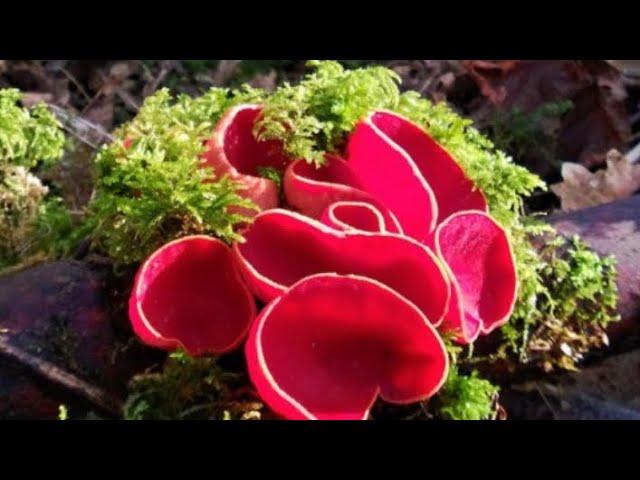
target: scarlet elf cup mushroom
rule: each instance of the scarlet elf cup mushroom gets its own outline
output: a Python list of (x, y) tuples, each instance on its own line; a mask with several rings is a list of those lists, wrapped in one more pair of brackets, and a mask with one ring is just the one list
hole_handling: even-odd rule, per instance
[[(186, 237), (159, 248), (140, 268), (130, 302), (130, 319), (141, 341), (166, 350), (182, 347), (194, 355), (223, 353), (239, 346), (247, 338), (245, 352), (250, 376), (261, 398), (281, 417), (296, 419), (365, 419), (376, 397), (395, 404), (425, 400), (437, 392), (446, 377), (449, 362), (439, 332), (453, 332), (460, 343), (468, 343), (504, 324), (513, 309), (517, 288), (516, 271), (508, 235), (489, 214), (486, 200), (453, 157), (416, 124), (393, 112), (375, 111), (360, 120), (347, 140), (345, 159), (329, 155), (319, 169), (300, 159), (286, 159), (278, 142), (260, 142), (251, 133), (262, 109), (259, 105), (239, 105), (229, 110), (221, 119), (203, 157), (217, 175), (229, 175), (245, 186), (243, 194), (263, 209), (242, 232), (245, 240), (229, 246), (211, 237)], [(274, 181), (257, 176), (259, 167), (269, 167), (284, 172), (284, 208), (278, 208), (278, 188)], [(259, 315), (252, 294), (267, 304)]]

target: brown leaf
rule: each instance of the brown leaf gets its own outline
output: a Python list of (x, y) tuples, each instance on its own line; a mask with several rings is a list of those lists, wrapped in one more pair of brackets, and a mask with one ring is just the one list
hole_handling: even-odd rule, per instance
[(60, 106), (67, 106), (70, 100), (69, 83), (66, 78), (59, 78), (49, 74), (40, 63), (32, 61), (13, 61), (11, 62), (6, 62), (4, 75), (11, 86), (18, 88), (27, 94), (27, 102), (35, 103), (39, 100), (50, 102)]
[(157, 75), (156, 75), (147, 82), (143, 89), (142, 93), (142, 97), (145, 98), (150, 95), (154, 93), (162, 83), (168, 74), (177, 66), (179, 62), (175, 60), (162, 60), (159, 64), (160, 69)]
[(631, 196), (640, 188), (640, 165), (633, 164), (616, 150), (612, 150), (607, 154), (606, 167), (593, 173), (580, 164), (567, 162), (562, 165), (562, 176), (564, 181), (551, 186), (551, 190), (561, 198), (562, 211), (571, 211), (606, 203)]
[(561, 158), (574, 160), (589, 168), (602, 165), (606, 159), (606, 152), (613, 148), (625, 151), (630, 134), (630, 122), (624, 103), (611, 88), (601, 85), (593, 85), (584, 89), (572, 98), (574, 105), (573, 109), (564, 117), (558, 140), (558, 153)]
[(53, 102), (54, 98), (52, 94), (47, 92), (24, 92), (22, 98), (22, 103), (24, 107), (30, 108), (37, 104), (42, 102), (47, 103)]
[[(558, 156), (562, 159), (578, 162), (590, 168), (604, 164), (606, 152), (613, 148), (624, 151), (631, 132), (629, 119), (626, 113), (624, 102), (626, 93), (620, 73), (604, 61), (555, 60), (551, 61), (525, 60), (492, 62), (480, 61), (467, 61), (462, 63), (468, 74), (476, 83), (482, 95), (469, 106), (475, 120), (482, 123), (498, 108), (507, 111), (517, 108), (524, 112), (530, 112), (547, 103), (570, 99), (575, 107), (563, 118), (558, 137)], [(557, 120), (552, 118), (543, 120), (552, 122)]]
[(113, 125), (114, 113), (114, 95), (100, 94), (94, 98), (82, 114), (82, 118), (90, 122), (98, 125), (108, 131), (110, 131)]
[(463, 61), (462, 63), (470, 75), (477, 83), (480, 89), (481, 93), (493, 103), (497, 104), (503, 102), (507, 95), (507, 88), (503, 83), (503, 79), (507, 73), (513, 70), (519, 65), (519, 61), (509, 60), (491, 62), (493, 61), (474, 60), (472, 61)]

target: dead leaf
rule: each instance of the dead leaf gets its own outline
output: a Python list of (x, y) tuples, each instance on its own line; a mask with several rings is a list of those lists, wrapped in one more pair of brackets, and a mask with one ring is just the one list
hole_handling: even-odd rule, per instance
[[(631, 133), (630, 123), (625, 106), (626, 93), (620, 72), (604, 61), (553, 60), (549, 61), (532, 60), (494, 62), (478, 61), (466, 61), (461, 63), (483, 94), (468, 106), (474, 119), (482, 125), (498, 107), (507, 112), (517, 108), (526, 113), (531, 112), (545, 104), (563, 100), (571, 100), (575, 106), (562, 120), (558, 136), (558, 157), (563, 160), (579, 162), (589, 168), (604, 165), (606, 152), (613, 148), (624, 151)], [(551, 123), (557, 119), (548, 119)]]
[(623, 101), (617, 97), (611, 88), (600, 85), (593, 85), (580, 92), (572, 99), (574, 106), (563, 119), (558, 139), (558, 153), (561, 158), (574, 160), (589, 168), (603, 165), (606, 159), (606, 152), (613, 148), (625, 151), (630, 134), (630, 120)]
[(70, 100), (69, 85), (68, 79), (50, 75), (40, 63), (33, 61), (16, 61), (5, 63), (5, 71), (3, 73), (10, 85), (21, 90), (27, 97), (27, 102), (32, 99), (37, 104), (37, 100), (46, 98), (48, 102), (61, 106), (67, 106)]
[(502, 103), (506, 99), (507, 93), (507, 87), (503, 83), (503, 79), (506, 74), (516, 68), (520, 62), (516, 60), (492, 61), (475, 60), (471, 61), (463, 61), (462, 63), (472, 78), (477, 82), (482, 94), (494, 104)]
[(175, 69), (179, 62), (175, 60), (162, 60), (159, 64), (160, 69), (157, 75), (156, 75), (147, 82), (143, 89), (142, 93), (143, 99), (150, 95), (154, 93), (162, 83), (168, 74), (174, 69)]
[(606, 203), (631, 196), (640, 189), (640, 165), (631, 163), (627, 158), (614, 149), (607, 153), (606, 168), (592, 173), (586, 168), (580, 164), (567, 162), (562, 164), (562, 172), (563, 182), (551, 186), (551, 190), (560, 198), (563, 211), (572, 211)]
[(82, 118), (92, 123), (99, 125), (105, 130), (110, 131), (113, 125), (114, 113), (114, 95), (106, 95), (100, 94), (93, 99), (82, 114)]

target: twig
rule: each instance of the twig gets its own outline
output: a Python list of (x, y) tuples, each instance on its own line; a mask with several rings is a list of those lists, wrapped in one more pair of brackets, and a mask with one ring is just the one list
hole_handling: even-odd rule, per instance
[(153, 93), (157, 90), (159, 86), (166, 77), (176, 66), (178, 62), (174, 60), (170, 60), (166, 61), (160, 61), (160, 70), (158, 74), (151, 82), (147, 83), (143, 89), (142, 95), (144, 99), (145, 98)]
[(122, 402), (107, 392), (87, 382), (47, 361), (34, 356), (17, 347), (10, 344), (7, 340), (0, 337), (0, 355), (15, 361), (27, 367), (35, 373), (56, 384), (77, 395), (82, 397), (103, 410), (117, 417), (121, 416), (122, 408)]
[(52, 111), (61, 123), (65, 131), (66, 131), (90, 147), (95, 150), (103, 143), (108, 143), (114, 141), (114, 138), (102, 128), (78, 116), (71, 113), (64, 109), (52, 104), (47, 104), (48, 108)]
[(69, 72), (64, 67), (60, 66), (59, 71), (63, 73), (67, 78), (69, 80), (73, 83), (81, 94), (83, 96), (84, 96), (87, 101), (91, 101), (91, 97), (87, 92), (79, 81)]
[(536, 384), (535, 383), (535, 388), (538, 393), (541, 397), (552, 415), (554, 420), (558, 420), (558, 416), (540, 387)]

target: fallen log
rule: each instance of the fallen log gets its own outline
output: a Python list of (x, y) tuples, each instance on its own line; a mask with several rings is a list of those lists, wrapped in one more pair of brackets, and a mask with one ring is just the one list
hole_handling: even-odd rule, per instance
[(110, 267), (97, 265), (84, 261), (71, 260), (45, 263), (20, 271), (14, 271), (0, 275), (0, 418), (56, 418), (59, 404), (77, 403), (80, 410), (118, 418), (129, 378), (159, 360), (157, 353), (144, 347), (134, 340), (129, 329), (122, 302), (114, 295)]

